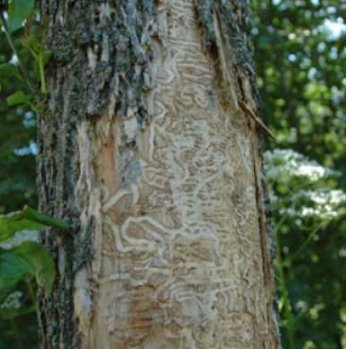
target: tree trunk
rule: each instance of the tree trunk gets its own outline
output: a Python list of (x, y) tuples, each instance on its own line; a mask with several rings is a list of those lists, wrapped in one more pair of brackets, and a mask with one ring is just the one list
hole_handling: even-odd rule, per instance
[(71, 232), (64, 235), (51, 229), (44, 232), (43, 240), (53, 253), (58, 268), (52, 295), (40, 295), (40, 331), (42, 348), (57, 349), (278, 349), (279, 343), (273, 308), (274, 289), (268, 238), (265, 224), (258, 138), (257, 103), (254, 92), (252, 63), (245, 33), (247, 22), (244, 0), (110, 0), (106, 1), (70, 0), (41, 0), (43, 19), (47, 24), (47, 46), (54, 53), (47, 70), (49, 93), (45, 110), (39, 120), (39, 150), (38, 170), (41, 210), (72, 222)]

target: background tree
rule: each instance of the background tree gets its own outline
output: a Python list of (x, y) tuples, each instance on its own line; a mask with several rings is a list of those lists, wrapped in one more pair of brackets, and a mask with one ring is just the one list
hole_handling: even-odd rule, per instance
[[(259, 87), (263, 101), (263, 117), (272, 128), (279, 141), (270, 148), (291, 149), (298, 153), (286, 152), (271, 152), (267, 158), (272, 166), (268, 180), (274, 185), (273, 190), (279, 206), (274, 205), (273, 220), (277, 226), (277, 235), (280, 240), (281, 267), (285, 278), (286, 291), (282, 287), (282, 283), (278, 282), (280, 311), (282, 320), (283, 347), (288, 348), (331, 348), (335, 349), (346, 348), (345, 336), (346, 282), (344, 274), (346, 263), (344, 246), (346, 237), (345, 214), (336, 207), (345, 206), (346, 173), (345, 168), (346, 142), (345, 111), (346, 28), (345, 24), (346, 6), (343, 2), (329, 0), (309, 1), (264, 1), (252, 1), (253, 11), (256, 16), (253, 30)], [(287, 291), (290, 303), (283, 304), (283, 295)], [(309, 163), (301, 154), (316, 161)], [(291, 214), (287, 216), (288, 208)], [(325, 166), (334, 171), (327, 170)]]

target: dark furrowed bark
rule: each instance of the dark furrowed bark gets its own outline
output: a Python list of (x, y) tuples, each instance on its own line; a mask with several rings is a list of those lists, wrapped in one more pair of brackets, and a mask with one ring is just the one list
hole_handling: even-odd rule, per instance
[(61, 236), (53, 229), (49, 229), (45, 232), (43, 240), (55, 257), (58, 269), (54, 290), (51, 296), (40, 296), (40, 325), (42, 348), (56, 348), (63, 343), (64, 348), (78, 348), (78, 341), (75, 336), (75, 325), (72, 296), (74, 276), (77, 270), (90, 261), (92, 256), (90, 234), (93, 226), (91, 217), (89, 229), (82, 231), (78, 226), (80, 208), (75, 201), (74, 191), (79, 171), (79, 158), (77, 143), (76, 125), (86, 118), (91, 119), (100, 117), (106, 110), (120, 117), (125, 117), (130, 113), (134, 113), (142, 125), (146, 122), (148, 115), (143, 96), (152, 86), (150, 64), (152, 54), (148, 39), (156, 35), (155, 8), (153, 1), (139, 0), (105, 1), (42, 1), (40, 5), (42, 13), (42, 21), (47, 24), (47, 48), (53, 52), (46, 72), (49, 91), (44, 112), (40, 115), (38, 123), (39, 133), (38, 183), (40, 200), (40, 209), (59, 218), (67, 219), (76, 228), (65, 236)]

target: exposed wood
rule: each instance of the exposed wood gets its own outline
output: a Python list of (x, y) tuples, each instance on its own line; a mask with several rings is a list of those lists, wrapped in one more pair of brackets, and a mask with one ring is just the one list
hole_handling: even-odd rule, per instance
[[(43, 349), (226, 349), (276, 349), (280, 347), (273, 309), (274, 290), (264, 212), (259, 152), (256, 123), (245, 114), (250, 110), (256, 116), (257, 101), (253, 91), (253, 73), (230, 52), (234, 47), (234, 37), (228, 40), (230, 26), (236, 26), (238, 33), (243, 35), (242, 21), (245, 9), (235, 0), (225, 7), (223, 1), (166, 0), (155, 3), (151, 1), (65, 1), (46, 1), (42, 6), (49, 22), (48, 37), (54, 56), (50, 68), (49, 87), (50, 93), (46, 114), (41, 116), (39, 139), (40, 150), (39, 173), (41, 208), (57, 217), (70, 219), (76, 228), (70, 235), (60, 238), (46, 231), (44, 239), (56, 257), (58, 275), (53, 296), (41, 296), (41, 336)], [(247, 45), (240, 48), (246, 54)]]

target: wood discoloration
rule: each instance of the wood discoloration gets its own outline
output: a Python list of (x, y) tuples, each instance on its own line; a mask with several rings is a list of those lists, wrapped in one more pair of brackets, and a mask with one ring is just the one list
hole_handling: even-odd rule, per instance
[[(121, 349), (226, 349), (279, 349), (273, 312), (273, 284), (264, 216), (259, 153), (255, 123), (239, 105), (240, 101), (256, 113), (256, 102), (251, 90), (251, 78), (245, 65), (229, 53), (230, 49), (246, 50), (233, 36), (228, 40), (234, 24), (241, 35), (244, 17), (240, 1), (217, 1), (165, 0), (156, 3), (144, 0), (79, 2), (65, 0), (60, 5), (47, 0), (48, 14), (52, 18), (51, 33), (59, 34), (51, 45), (56, 49), (65, 43), (62, 28), (67, 27), (76, 34), (79, 45), (72, 53), (65, 49), (72, 62), (64, 61), (56, 51), (57, 66), (50, 66), (54, 73), (50, 78), (51, 94), (47, 111), (52, 120), (41, 117), (40, 149), (44, 159), (40, 167), (41, 205), (57, 216), (70, 215), (78, 218), (79, 226), (71, 241), (61, 241), (51, 236), (45, 239), (57, 258), (66, 253), (69, 269), (61, 268), (52, 298), (42, 297), (41, 325), (44, 348)], [(83, 35), (79, 37), (72, 29), (72, 16), (81, 13), (81, 20), (76, 27)], [(64, 305), (69, 294), (68, 312), (61, 317), (55, 315)], [(220, 76), (229, 66), (230, 73), (222, 84)], [(66, 164), (56, 178), (55, 171), (61, 162)], [(62, 296), (61, 289), (66, 286), (69, 293)], [(85, 38), (83, 30), (90, 24)], [(223, 62), (214, 61), (218, 56)]]

